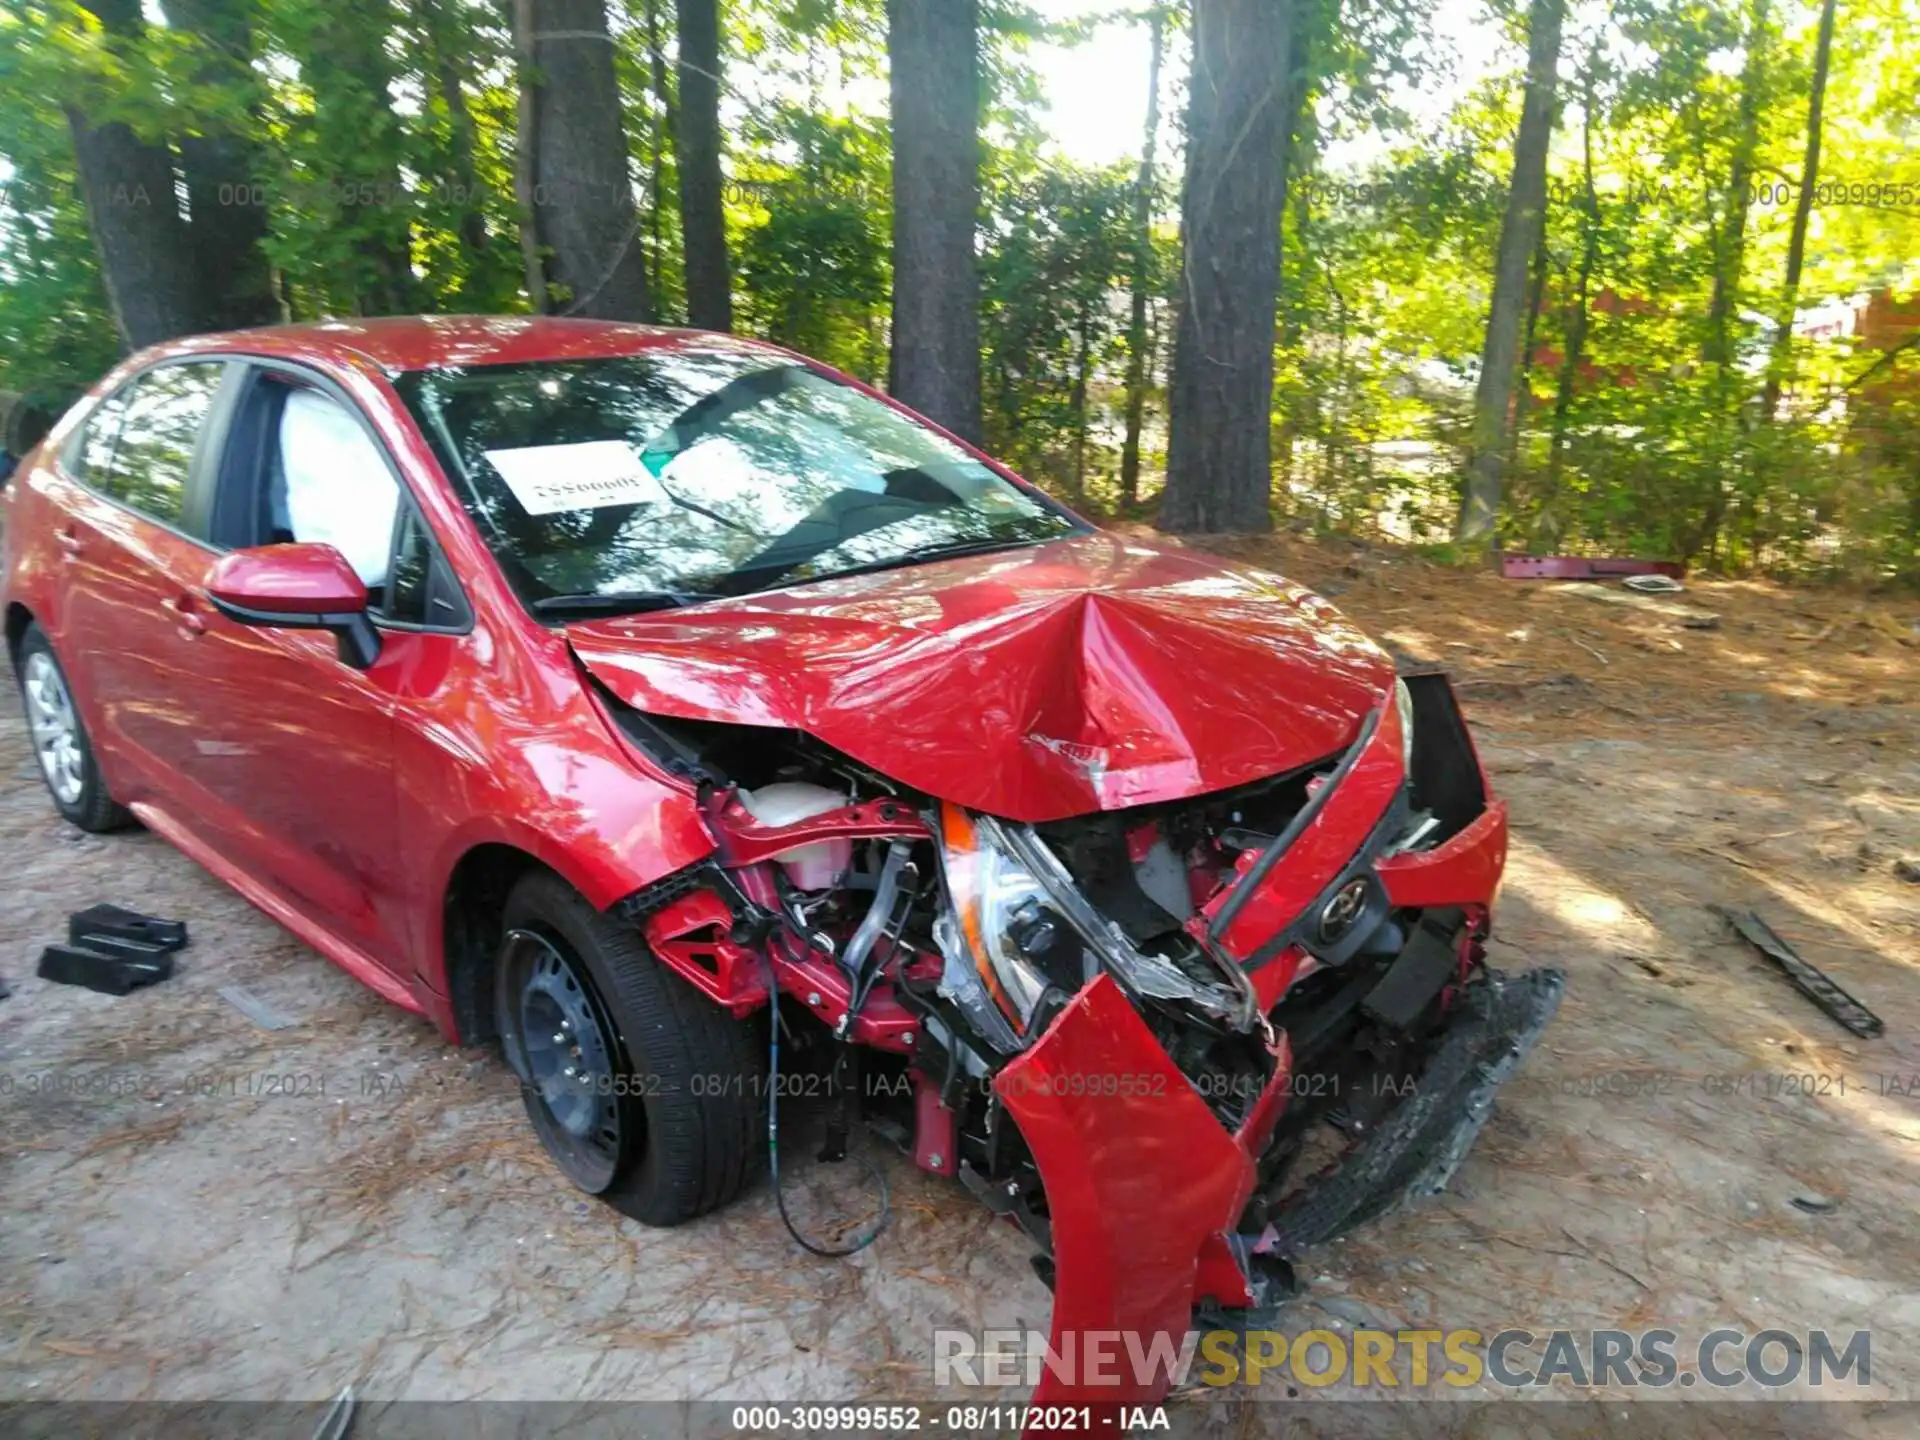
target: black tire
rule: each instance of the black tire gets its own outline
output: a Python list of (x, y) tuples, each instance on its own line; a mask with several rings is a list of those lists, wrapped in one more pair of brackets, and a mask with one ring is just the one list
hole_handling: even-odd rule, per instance
[[(24, 631), (16, 657), (16, 676), (41, 778), (56, 809), (69, 822), (87, 832), (104, 833), (122, 829), (134, 823), (134, 816), (110, 797), (65, 673), (44, 632), (35, 622)], [(40, 666), (49, 667), (70, 714), (74, 747), (77, 752), (79, 793), (64, 799), (41, 759), (41, 744), (32, 727), (37, 706), (29, 693), (29, 676)]]
[[(496, 1021), (509, 1061), (521, 1070), (526, 1108), (551, 1157), (574, 1182), (645, 1225), (673, 1226), (710, 1212), (738, 1197), (756, 1175), (765, 1149), (765, 1054), (752, 1026), (701, 994), (655, 957), (632, 926), (598, 912), (556, 875), (542, 871), (526, 875), (512, 890), (502, 916), (508, 937), (496, 986)], [(530, 1053), (528, 989), (538, 964), (553, 969), (554, 955), (585, 983), (586, 1000), (602, 1025), (609, 1059), (610, 1074), (593, 1077), (591, 1089), (606, 1097), (590, 1143), (604, 1142), (603, 1153), (589, 1155), (524, 1069)], [(516, 931), (537, 936), (545, 945), (514, 942)]]

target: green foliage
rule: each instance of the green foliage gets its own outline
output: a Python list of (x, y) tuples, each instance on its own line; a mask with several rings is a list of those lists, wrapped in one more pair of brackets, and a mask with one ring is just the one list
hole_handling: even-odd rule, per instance
[(413, 0), (396, 33), (421, 60), (424, 103), (412, 122), (403, 171), (417, 171), (412, 181), (420, 200), (413, 244), (416, 262), (422, 270), (428, 310), (488, 313), (517, 310), (523, 305), (511, 152), (517, 97), (508, 60), (511, 39), (495, 13), (451, 0)]
[(982, 267), (982, 315), (986, 425), (991, 445), (1015, 465), (1082, 498), (1092, 476), (1117, 472), (1120, 441), (1115, 419), (1124, 404), (1116, 382), (1122, 371), (1125, 312), (1122, 300), (1133, 262), (1130, 217), (1134, 178), (1129, 168), (1087, 172), (1063, 166), (1036, 171), (1023, 181), (1003, 183), (988, 197), (988, 244)]
[[(1509, 547), (1671, 555), (1730, 569), (1872, 577), (1914, 572), (1916, 508), (1909, 436), (1915, 408), (1907, 359), (1878, 372), (1878, 409), (1849, 387), (1885, 350), (1848, 334), (1796, 338), (1788, 400), (1771, 423), (1758, 409), (1805, 139), (1814, 8), (1747, 0), (1620, 0), (1609, 23), (1567, 37), (1538, 288), (1501, 536)], [(1446, 123), (1356, 175), (1298, 174), (1287, 223), (1277, 410), (1283, 444), (1278, 503), (1321, 527), (1437, 540), (1451, 520), (1520, 94), (1515, 66), (1469, 95)], [(1920, 291), (1920, 192), (1898, 196), (1885, 182), (1908, 172), (1920, 130), (1915, 7), (1896, 2), (1843, 29), (1827, 91), (1825, 151), (1800, 295), (1803, 329), (1816, 302), (1843, 318), (1875, 292), (1898, 299)], [(1728, 180), (1743, 150), (1753, 163), (1746, 196), (1735, 197)], [(1594, 205), (1585, 200), (1586, 137), (1593, 143)], [(1716, 290), (1725, 290), (1724, 337), (1712, 322)], [(1592, 71), (1592, 117), (1582, 88)]]
[(420, 309), (422, 287), (413, 273), (412, 232), (422, 209), (422, 190), (405, 171), (420, 144), (392, 101), (388, 48), (398, 16), (387, 0), (332, 0), (325, 8), (294, 0), (269, 0), (263, 11), (268, 46), (289, 61), (292, 73), (276, 79), (265, 123), (276, 165), (272, 174), (259, 177), (272, 209), (268, 254), (284, 275), (287, 306), (296, 318)]
[[(655, 315), (664, 322), (685, 317), (685, 279), (678, 211), (678, 167), (674, 148), (673, 119), (676, 98), (672, 56), (675, 21), (674, 0), (619, 0), (625, 23), (615, 27), (616, 68), (622, 90), (627, 98), (627, 135), (634, 168), (643, 179), (643, 192), (638, 198), (642, 233), (640, 237)], [(511, 150), (514, 96), (510, 74), (500, 88), (503, 149)], [(743, 38), (738, 33), (728, 42), (737, 56)], [(510, 158), (502, 178), (511, 195)], [(737, 18), (746, 11), (743, 5), (732, 12)]]
[[(1510, 546), (1669, 554), (1731, 569), (1920, 578), (1920, 344), (1909, 344), (1920, 287), (1920, 0), (1871, 0), (1844, 10), (1828, 78), (1822, 167), (1780, 414), (1759, 413), (1805, 144), (1817, 4), (1809, 0), (1615, 0), (1609, 9), (1571, 13), (1501, 539)], [(292, 319), (400, 309), (510, 311), (526, 307), (514, 175), (518, 94), (508, 7), (497, 0), (217, 0), (251, 27), (248, 55), (163, 23), (169, 4), (104, 3), (113, 31), (74, 0), (17, 0), (0, 12), (0, 389), (72, 389), (104, 370), (118, 349), (75, 176), (69, 113), (175, 149), (221, 134), (245, 141), (278, 302)], [(1519, 111), (1526, 7), (1490, 2), (1488, 30), (1507, 33), (1501, 63), (1443, 116), (1422, 95), (1448, 63), (1431, 0), (1300, 0), (1284, 99), (1295, 118), (1283, 236), (1274, 410), (1276, 508), (1304, 525), (1443, 545), (1457, 486)], [(1146, 346), (1145, 500), (1151, 501), (1165, 436), (1164, 382), (1178, 297), (1184, 1), (1114, 0), (1070, 18), (1025, 0), (982, 0), (981, 307), (985, 422), (992, 446), (1027, 473), (1097, 511), (1114, 508), (1125, 416), (1135, 168), (1074, 166), (1051, 149), (1034, 47), (1075, 42), (1162, 10), (1170, 21)], [(727, 211), (739, 326), (881, 383), (888, 372), (892, 226), (884, 0), (724, 0)], [(673, 0), (617, 0), (612, 28), (650, 287), (663, 318), (685, 313), (675, 165)], [(1872, 298), (1902, 321), (1872, 338), (1803, 322)]]
[[(884, 130), (868, 119), (822, 115), (778, 104), (748, 128), (752, 159), (735, 165), (738, 212), (744, 220), (736, 248), (746, 321), (755, 331), (792, 348), (816, 356), (872, 383), (886, 374), (885, 326), (889, 296), (888, 143)], [(784, 151), (795, 156), (784, 165), (771, 157)]]
[(115, 361), (118, 346), (94, 260), (87, 218), (78, 197), (67, 120), (53, 96), (73, 93), (91, 59), (102, 59), (97, 30), (83, 31), (65, 7), (25, 6), (0, 12), (0, 133), (0, 389), (61, 395), (85, 388)]
[(86, 388), (117, 359), (117, 342), (92, 256), (92, 244), (84, 212), (77, 199), (69, 163), (57, 152), (31, 155), (26, 146), (8, 145), (13, 170), (6, 182), (0, 217), (0, 389), (64, 395)]

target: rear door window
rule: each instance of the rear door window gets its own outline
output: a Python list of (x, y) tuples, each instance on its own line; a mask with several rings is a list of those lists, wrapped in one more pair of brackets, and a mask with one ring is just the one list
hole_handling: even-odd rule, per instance
[(182, 523), (190, 473), (199, 437), (225, 372), (224, 361), (164, 365), (140, 375), (133, 383), (105, 474), (94, 473), (91, 453), (87, 459), (87, 481), (101, 491), (155, 520), (176, 527)]
[(76, 477), (88, 485), (103, 486), (110, 471), (114, 447), (133, 387), (128, 383), (100, 404), (86, 420), (81, 432), (67, 448), (67, 469)]

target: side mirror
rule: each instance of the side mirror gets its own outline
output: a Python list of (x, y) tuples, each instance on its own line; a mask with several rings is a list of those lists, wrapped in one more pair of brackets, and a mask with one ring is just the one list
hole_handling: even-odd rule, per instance
[(362, 671), (371, 666), (381, 650), (380, 637), (367, 614), (368, 590), (337, 548), (323, 543), (290, 543), (230, 551), (213, 565), (206, 578), (207, 597), (222, 614), (239, 624), (257, 627), (328, 630), (336, 636), (340, 661)]

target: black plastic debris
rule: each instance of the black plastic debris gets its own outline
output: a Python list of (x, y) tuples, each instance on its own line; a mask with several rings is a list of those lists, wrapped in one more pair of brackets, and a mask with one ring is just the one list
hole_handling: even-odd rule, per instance
[(1779, 937), (1755, 911), (1714, 905), (1708, 908), (1729, 922), (1741, 936), (1783, 970), (1794, 985), (1843, 1026), (1862, 1038), (1876, 1038), (1884, 1032), (1882, 1020)]
[(4, 977), (0, 977), (0, 1001), (10, 997), (12, 993), (11, 987)]
[(189, 943), (186, 923), (152, 916), (109, 904), (98, 904), (69, 916), (69, 944), (48, 945), (41, 954), (37, 972), (41, 978), (118, 996), (166, 980), (174, 973), (173, 953)]
[(145, 957), (121, 954), (106, 954), (75, 946), (54, 944), (42, 950), (37, 972), (40, 977), (58, 983), (74, 985), (112, 995), (123, 996), (135, 989), (163, 981), (172, 975), (174, 967), (171, 953), (161, 949)]
[(83, 949), (89, 952), (137, 961), (158, 961), (181, 947), (174, 945), (148, 943), (123, 936), (100, 934), (73, 942), (73, 948)]
[(69, 916), (69, 942), (100, 951), (131, 953), (144, 959), (156, 950), (163, 952), (180, 950), (189, 942), (186, 923), (147, 915), (110, 904), (98, 904)]

